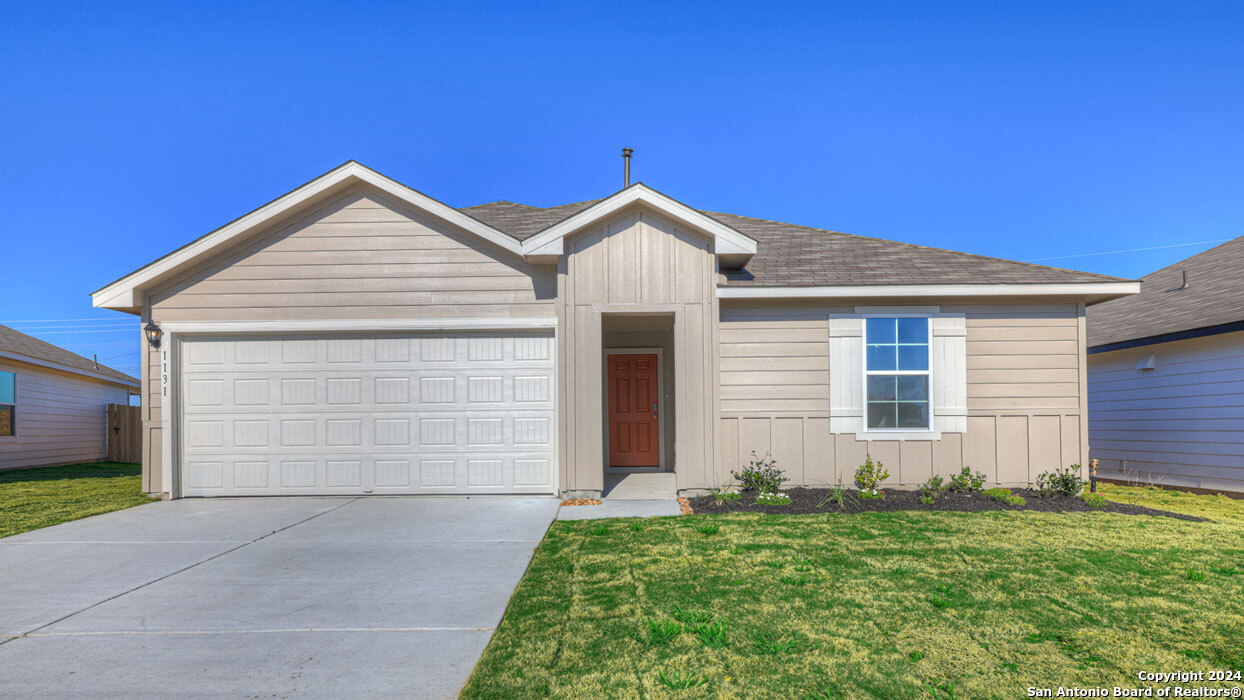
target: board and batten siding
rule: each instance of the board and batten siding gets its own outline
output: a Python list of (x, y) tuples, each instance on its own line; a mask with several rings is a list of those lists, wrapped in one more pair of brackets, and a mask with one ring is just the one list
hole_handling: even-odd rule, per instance
[[(349, 192), (289, 223), (279, 224), (163, 286), (150, 291), (142, 322), (266, 321), (449, 318), (555, 318), (556, 271), (553, 266), (532, 265), (431, 217), (417, 212), (369, 188)], [(144, 487), (148, 492), (161, 492), (162, 406), (159, 351), (148, 350), (143, 369)]]
[(967, 433), (943, 433), (940, 440), (858, 441), (854, 434), (830, 434), (829, 314), (851, 314), (856, 306), (893, 306), (905, 304), (891, 300), (858, 300), (842, 305), (733, 303), (721, 308), (720, 338), (721, 484), (730, 483), (730, 472), (756, 455), (770, 454), (791, 480), (790, 485), (852, 484), (855, 470), (869, 454), (888, 468), (891, 485), (917, 486), (935, 474), (947, 475), (966, 465), (986, 473), (992, 483), (1017, 486), (1027, 485), (1042, 471), (1082, 462), (1086, 451), (1083, 407), (1084, 385), (1084, 312), (1078, 303), (939, 303), (940, 312), (966, 314)]
[[(1244, 331), (1088, 355), (1090, 455), (1100, 460), (1099, 475), (1106, 478), (1181, 487), (1244, 492)], [(1153, 356), (1154, 369), (1137, 369)]]
[(16, 391), (16, 437), (0, 439), (0, 469), (95, 461), (105, 459), (107, 447), (107, 404), (127, 404), (131, 390), (126, 387), (90, 379), (73, 374), (7, 360), (0, 360), (0, 371), (15, 373)]
[(603, 488), (604, 458), (602, 368), (603, 323), (606, 314), (642, 314), (673, 317), (673, 354), (663, 360), (672, 364), (676, 397), (674, 467), (678, 489), (707, 488), (714, 480), (712, 464), (717, 464), (715, 359), (717, 302), (715, 288), (715, 260), (712, 241), (647, 208), (636, 205), (567, 238), (566, 252), (559, 265), (559, 418), (560, 454), (570, 463), (562, 468), (562, 490), (596, 493)]

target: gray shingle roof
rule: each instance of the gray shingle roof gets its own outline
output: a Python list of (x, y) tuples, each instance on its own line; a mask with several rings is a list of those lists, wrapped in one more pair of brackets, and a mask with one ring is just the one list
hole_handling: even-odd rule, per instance
[[(1143, 277), (1140, 293), (1089, 307), (1087, 319), (1088, 345), (1092, 347), (1236, 322), (1244, 320), (1244, 237), (1240, 237)], [(1181, 290), (1184, 270), (1188, 277), (1188, 287)]]
[[(730, 286), (820, 286), (921, 284), (1069, 283), (1121, 281), (1114, 277), (1012, 261), (729, 214), (704, 211), (706, 215), (758, 241), (757, 253), (743, 270), (723, 270)], [(465, 208), (461, 211), (521, 240), (595, 204), (597, 200), (544, 209), (503, 201)]]
[(129, 375), (101, 364), (97, 365), (91, 360), (6, 326), (0, 325), (0, 350), (22, 356), (90, 372), (117, 379), (127, 383), (139, 383), (139, 380)]

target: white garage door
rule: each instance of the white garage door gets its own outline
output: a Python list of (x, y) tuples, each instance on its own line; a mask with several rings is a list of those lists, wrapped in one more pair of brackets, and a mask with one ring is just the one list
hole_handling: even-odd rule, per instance
[(184, 337), (181, 356), (182, 435), (182, 493), (187, 496), (340, 494), (484, 493), (549, 493), (554, 491), (554, 341), (549, 333), (493, 332), (486, 334), (428, 334), (393, 336)]

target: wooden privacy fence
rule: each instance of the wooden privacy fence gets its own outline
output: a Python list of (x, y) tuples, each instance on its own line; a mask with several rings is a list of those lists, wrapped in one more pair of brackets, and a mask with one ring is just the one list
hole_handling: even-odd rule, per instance
[(107, 461), (137, 463), (141, 462), (142, 439), (141, 432), (141, 407), (109, 403), (107, 407)]

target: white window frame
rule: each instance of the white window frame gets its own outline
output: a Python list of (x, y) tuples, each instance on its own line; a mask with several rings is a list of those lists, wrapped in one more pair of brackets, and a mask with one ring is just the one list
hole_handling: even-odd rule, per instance
[(19, 433), (17, 423), (17, 418), (18, 414), (17, 407), (17, 394), (18, 374), (16, 370), (0, 367), (0, 373), (12, 374), (13, 378), (13, 399), (12, 403), (6, 402), (0, 402), (0, 406), (5, 406), (11, 408), (11, 435), (0, 435), (0, 442), (15, 442), (18, 438)]
[[(861, 435), (874, 439), (897, 439), (917, 436), (926, 438), (935, 436), (934, 396), (933, 331), (933, 313), (924, 313), (875, 312), (862, 314), (861, 343), (861, 386), (862, 411), (861, 420), (862, 431)], [(900, 376), (927, 376), (928, 424), (921, 428), (869, 428), (868, 378), (873, 375)], [(924, 318), (926, 322), (926, 349), (927, 353), (926, 370), (885, 370), (869, 371), (868, 366), (868, 322), (869, 318)]]

